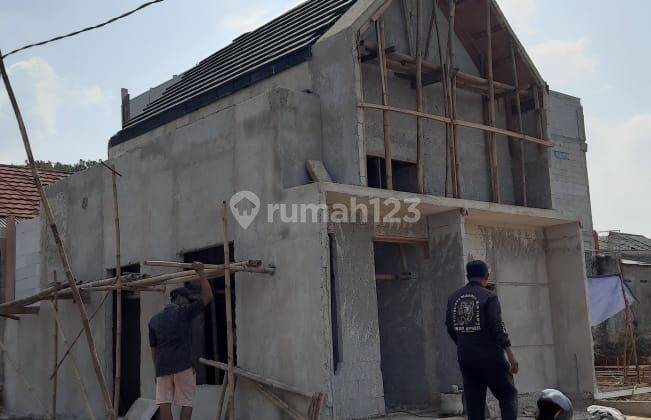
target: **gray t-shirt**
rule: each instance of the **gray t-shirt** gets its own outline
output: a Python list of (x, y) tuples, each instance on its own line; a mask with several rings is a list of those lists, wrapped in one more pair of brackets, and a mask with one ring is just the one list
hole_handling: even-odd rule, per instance
[(149, 321), (149, 338), (150, 346), (156, 349), (156, 376), (160, 377), (180, 372), (192, 367), (192, 320), (202, 313), (204, 306), (201, 299), (186, 305), (169, 304)]

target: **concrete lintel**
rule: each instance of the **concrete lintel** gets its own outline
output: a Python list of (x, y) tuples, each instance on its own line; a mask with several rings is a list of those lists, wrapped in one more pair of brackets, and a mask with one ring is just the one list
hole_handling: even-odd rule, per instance
[(372, 208), (370, 200), (379, 198), (380, 204), (380, 215), (384, 216), (394, 208), (394, 204), (385, 204), (387, 199), (400, 202), (400, 210), (394, 217), (398, 217), (408, 214), (409, 206), (415, 202), (419, 202), (416, 207), (424, 217), (446, 212), (456, 209), (467, 214), (466, 221), (472, 223), (482, 223), (545, 227), (557, 226), (577, 222), (573, 217), (562, 211), (521, 207), (508, 205), (418, 194), (412, 193), (393, 191), (358, 186), (330, 183), (321, 183), (321, 187), (326, 196), (326, 203), (330, 206), (337, 204), (350, 205), (353, 198), (358, 205), (365, 204)]

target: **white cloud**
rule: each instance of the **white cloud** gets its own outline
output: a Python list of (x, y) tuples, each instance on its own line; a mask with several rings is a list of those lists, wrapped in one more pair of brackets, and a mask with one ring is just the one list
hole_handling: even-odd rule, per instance
[(538, 14), (537, 0), (498, 0), (499, 5), (516, 34), (525, 35), (530, 35), (536, 31), (532, 24), (534, 17)]
[(244, 33), (254, 30), (278, 16), (288, 11), (292, 8), (304, 2), (306, 0), (291, 0), (282, 6), (280, 10), (278, 8), (270, 9), (265, 6), (257, 7), (247, 4), (247, 10), (237, 9), (232, 13), (226, 15), (218, 19), (218, 26), (231, 30), (237, 33)]
[(623, 120), (613, 121), (587, 113), (586, 118), (589, 147), (588, 159), (594, 224), (598, 230), (619, 230), (629, 233), (641, 233), (651, 238), (651, 220), (648, 216), (648, 211), (651, 207), (651, 197), (648, 193), (648, 189), (651, 184), (651, 173), (648, 169), (648, 155), (651, 144), (651, 117), (649, 113), (633, 115)]
[[(112, 95), (98, 86), (79, 86), (60, 77), (48, 62), (38, 56), (12, 64), (7, 70), (27, 127), (31, 142), (37, 159), (39, 159), (38, 151), (48, 148), (63, 148), (65, 141), (74, 136), (75, 128), (69, 128), (72, 114), (72, 124), (83, 125), (85, 121), (75, 121), (75, 117), (82, 117), (82, 112), (92, 106), (105, 105)], [(0, 128), (4, 138), (0, 158), (1, 162), (23, 163), (25, 158), (16, 121), (3, 85), (0, 89)], [(64, 123), (68, 123), (63, 130)]]
[(576, 91), (578, 86), (592, 78), (596, 71), (596, 60), (588, 54), (587, 49), (588, 40), (585, 36), (574, 41), (568, 40), (550, 40), (529, 47), (528, 51), (543, 76), (553, 89), (557, 90), (561, 89)]

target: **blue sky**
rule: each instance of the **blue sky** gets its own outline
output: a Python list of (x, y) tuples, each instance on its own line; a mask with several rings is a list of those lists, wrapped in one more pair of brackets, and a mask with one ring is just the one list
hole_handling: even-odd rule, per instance
[[(105, 158), (108, 138), (120, 128), (119, 89), (126, 86), (134, 96), (181, 72), (228, 43), (241, 33), (256, 27), (300, 2), (296, 0), (249, 0), (242, 2), (207, 0), (167, 0), (108, 27), (50, 45), (36, 48), (11, 56), (6, 62), (29, 129), (37, 159), (71, 162), (81, 159)], [(518, 35), (551, 88), (582, 98), (586, 120), (589, 149), (588, 155), (594, 223), (598, 230), (614, 229), (651, 236), (651, 199), (646, 189), (651, 183), (647, 161), (651, 128), (651, 86), (648, 81), (648, 70), (651, 66), (650, 28), (651, 2), (647, 0), (625, 0), (621, 2), (598, 0), (498, 0)], [(5, 51), (102, 21), (139, 5), (143, 0), (102, 1), (98, 0), (3, 0), (0, 5), (0, 48)], [(1, 163), (23, 163), (25, 154), (4, 92), (0, 97)]]

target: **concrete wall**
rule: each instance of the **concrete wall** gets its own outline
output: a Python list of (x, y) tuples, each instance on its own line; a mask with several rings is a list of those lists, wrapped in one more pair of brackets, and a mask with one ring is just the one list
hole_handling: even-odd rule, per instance
[(40, 272), (41, 264), (40, 257), (41, 221), (39, 217), (34, 219), (26, 220), (16, 224), (16, 300), (33, 294), (40, 290)]
[(549, 104), (548, 123), (550, 136), (555, 145), (551, 156), (550, 167), (553, 209), (565, 210), (581, 221), (584, 245), (585, 250), (594, 250), (592, 235), (593, 227), (586, 157), (587, 147), (583, 111), (580, 99), (552, 91), (549, 96)]
[[(305, 190), (286, 191), (285, 187), (307, 183), (308, 176), (302, 163), (308, 159), (321, 159), (319, 104), (314, 95), (283, 89), (275, 89), (233, 106), (211, 112), (201, 110), (187, 118), (184, 124), (167, 126), (134, 140), (127, 150), (115, 151), (112, 161), (123, 175), (118, 181), (122, 235), (122, 265), (150, 259), (182, 259), (182, 253), (220, 244), (223, 240), (221, 225), (221, 200), (228, 199), (235, 191), (248, 190), (257, 193), (263, 204), (275, 202), (320, 201), (317, 186), (307, 186)], [(240, 366), (309, 390), (331, 393), (329, 337), (329, 294), (325, 283), (327, 267), (324, 257), (327, 246), (324, 224), (269, 224), (263, 215), (246, 232), (231, 219), (230, 224), (238, 260), (253, 258), (276, 264), (278, 271), (275, 277), (237, 274), (236, 279), (236, 327), (238, 362)], [(109, 172), (100, 165), (72, 176), (47, 189), (74, 272), (80, 281), (103, 279), (114, 265), (113, 207)], [(40, 315), (22, 318), (5, 337), (14, 345), (11, 351), (34, 390), (26, 393), (19, 380), (7, 406), (15, 413), (45, 413), (47, 409), (34, 402), (37, 397), (49, 402), (50, 388), (47, 377), (53, 363), (51, 346), (46, 345), (53, 333), (48, 303), (42, 303)], [(70, 362), (66, 362), (60, 376), (59, 409), (62, 418), (87, 418)], [(94, 320), (92, 327), (104, 371), (112, 373), (111, 300)], [(73, 352), (83, 376), (96, 417), (103, 418), (103, 404), (83, 338)], [(250, 385), (242, 382), (238, 392), (238, 419), (255, 418), (261, 409), (280, 419), (278, 411), (257, 395)], [(62, 272), (50, 234), (42, 223), (40, 286), (50, 281), (52, 269)], [(150, 360), (146, 334), (141, 333), (141, 395), (146, 398), (154, 398), (153, 366)], [(168, 302), (164, 294), (142, 293), (140, 330), (146, 333), (148, 320)], [(66, 336), (73, 337), (80, 328), (77, 310), (71, 302), (63, 302), (60, 313)], [(93, 293), (87, 310), (92, 313), (102, 296)], [(332, 404), (330, 400), (323, 418), (329, 418)], [(143, 267), (142, 271), (153, 274), (161, 271)], [(34, 334), (18, 334), (28, 330)]]
[(566, 392), (593, 393), (596, 387), (595, 383), (593, 345), (590, 327), (586, 279), (586, 271), (583, 258), (583, 247), (580, 226), (576, 223), (546, 228), (545, 235), (550, 297), (552, 304), (552, 322), (555, 346), (558, 387)]
[(551, 313), (554, 309), (554, 303), (550, 301), (544, 233), (540, 228), (493, 226), (470, 224), (466, 226), (466, 260), (483, 259), (488, 263), (491, 271), (490, 281), (494, 283), (502, 306), (503, 318), (511, 338), (514, 352), (524, 368), (516, 377), (516, 385), (520, 393), (533, 393), (557, 383), (553, 330)]

